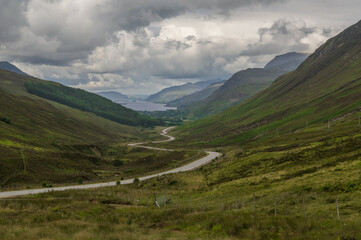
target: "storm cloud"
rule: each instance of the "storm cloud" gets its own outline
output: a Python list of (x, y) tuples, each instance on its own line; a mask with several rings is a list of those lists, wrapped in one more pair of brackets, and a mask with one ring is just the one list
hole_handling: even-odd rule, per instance
[[(357, 1), (351, 0), (350, 4), (345, 3), (337, 5), (338, 13), (330, 14), (330, 8), (319, 13), (319, 8), (327, 6), (323, 1), (305, 0), (302, 4), (295, 0), (197, 0), (193, 1), (175, 0), (72, 0), (38, 0), (18, 1), (0, 0), (0, 60), (11, 61), (30, 74), (42, 78), (54, 80), (68, 85), (80, 87), (92, 91), (115, 89), (125, 93), (151, 93), (167, 86), (202, 80), (227, 78), (236, 71), (250, 67), (260, 67), (276, 55), (291, 51), (311, 52), (326, 40), (357, 20), (358, 12), (354, 10), (355, 4), (361, 6)], [(346, 9), (350, 12), (344, 22), (337, 20), (342, 8)], [(333, 0), (329, 7), (336, 8)], [(318, 18), (315, 18), (314, 11), (318, 11)]]

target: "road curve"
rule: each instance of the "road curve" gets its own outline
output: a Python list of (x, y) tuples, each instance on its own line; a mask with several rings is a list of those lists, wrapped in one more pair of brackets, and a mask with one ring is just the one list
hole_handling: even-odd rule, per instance
[[(86, 189), (104, 187), (111, 186), (115, 186), (117, 182), (113, 181), (113, 182), (98, 183), (92, 184), (77, 185), (60, 187), (48, 188), (35, 189), (23, 190), (14, 191), (0, 192), (0, 198), (4, 198), (43, 193), (54, 191), (60, 191), (76, 189)], [(222, 155), (217, 152), (205, 151), (207, 154), (207, 156), (186, 165), (174, 169), (159, 173), (147, 176), (139, 177), (140, 182), (141, 181), (164, 175), (169, 174), (188, 171), (193, 170), (212, 161), (214, 159)], [(145, 148), (154, 150), (167, 151), (174, 151), (170, 149), (157, 148), (147, 146), (143, 146), (144, 143), (130, 143), (129, 146)], [(157, 141), (151, 143), (158, 143), (167, 142), (175, 140), (175, 138), (171, 136), (167, 135), (168, 131), (174, 127), (170, 127), (163, 130), (161, 135), (169, 138), (167, 140)], [(128, 184), (133, 183), (134, 179), (128, 179), (120, 181), (121, 184)]]

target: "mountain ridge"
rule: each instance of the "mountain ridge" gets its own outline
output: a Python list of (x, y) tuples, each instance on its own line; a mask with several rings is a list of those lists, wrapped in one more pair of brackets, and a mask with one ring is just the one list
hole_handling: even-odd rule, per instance
[(185, 84), (176, 86), (168, 87), (156, 93), (149, 96), (146, 100), (151, 102), (158, 103), (165, 103), (165, 104), (185, 96), (201, 90), (209, 86), (213, 83), (218, 81), (220, 80), (208, 80), (206, 81), (202, 81), (194, 83), (190, 83), (190, 82)]
[(128, 96), (116, 91), (104, 91), (102, 92), (96, 92), (96, 94), (109, 99), (109, 100), (113, 100), (111, 101), (115, 102), (123, 100), (129, 100), (130, 98)]
[(6, 61), (1, 61), (0, 64), (0, 69), (1, 69), (13, 72), (26, 76), (30, 76), (30, 75), (24, 72), (14, 65)]
[[(249, 141), (257, 136), (260, 131), (268, 134), (276, 129), (280, 131), (295, 131), (311, 124), (319, 124), (323, 122), (338, 118), (358, 110), (361, 104), (361, 21), (327, 41), (306, 59), (296, 70), (283, 75), (275, 80), (270, 87), (260, 92), (248, 100), (214, 116), (189, 124), (186, 128), (192, 129), (194, 127), (208, 133), (208, 137), (202, 136), (205, 140), (215, 135), (225, 143)], [(234, 130), (222, 128), (224, 132), (218, 130), (213, 133), (205, 129), (219, 129), (221, 124), (231, 125)], [(238, 135), (226, 135), (235, 130), (239, 131)], [(254, 125), (260, 126), (255, 130)], [(252, 126), (247, 128), (243, 126)]]
[(185, 111), (190, 112), (190, 116), (197, 119), (218, 113), (228, 108), (246, 100), (260, 91), (268, 87), (278, 77), (286, 73), (291, 69), (293, 70), (297, 68), (307, 56), (307, 54), (301, 53), (289, 53), (277, 56), (268, 63), (266, 68), (251, 68), (244, 70), (242, 70), (234, 74), (218, 89), (208, 97), (205, 99), (192, 106), (186, 107)]

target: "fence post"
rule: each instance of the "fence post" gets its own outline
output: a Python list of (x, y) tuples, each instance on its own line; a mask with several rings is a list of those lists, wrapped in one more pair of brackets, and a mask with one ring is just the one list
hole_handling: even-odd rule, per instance
[(340, 220), (339, 206), (338, 201), (338, 196), (336, 196), (336, 200), (337, 214), (337, 219)]
[(275, 205), (274, 214), (277, 215), (277, 199), (275, 196)]
[(218, 200), (219, 198), (219, 211), (221, 211), (221, 203), (220, 194)]
[(192, 205), (191, 207), (191, 197), (189, 197), (189, 207), (191, 210)]
[(302, 199), (303, 207), (303, 218), (305, 219), (306, 218), (305, 207), (305, 201), (304, 194)]
[(253, 214), (255, 211), (255, 193), (253, 193)]
[(203, 207), (203, 211), (205, 211), (205, 202), (204, 197), (202, 197)]
[(164, 202), (165, 200), (164, 204), (164, 208), (166, 208), (167, 203), (166, 192), (164, 192), (164, 200), (165, 198)]
[(157, 206), (156, 201), (157, 197), (156, 193), (154, 193), (154, 205)]
[(178, 208), (178, 196), (176, 196), (176, 208)]
[(235, 200), (236, 200), (235, 204), (237, 204), (235, 206), (237, 211), (238, 209), (238, 200), (237, 195)]

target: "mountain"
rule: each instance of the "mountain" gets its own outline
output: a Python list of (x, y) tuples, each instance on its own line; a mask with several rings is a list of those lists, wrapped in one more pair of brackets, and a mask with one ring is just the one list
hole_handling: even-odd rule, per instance
[[(56, 83), (41, 80), (0, 69), (0, 183), (0, 187), (20, 183), (33, 184), (45, 181), (58, 182), (77, 182), (79, 178), (85, 180), (100, 179), (95, 170), (102, 168), (109, 168), (113, 160), (124, 150), (121, 145), (126, 142), (137, 141), (144, 136), (146, 130), (129, 126), (108, 120), (91, 112), (87, 107), (100, 105), (102, 111), (99, 115), (106, 113), (112, 114), (114, 103), (97, 95), (88, 93), (81, 90), (69, 88)], [(30, 83), (40, 86), (51, 86), (45, 91), (56, 100), (60, 99), (62, 91), (68, 98), (61, 99), (69, 101), (62, 103), (35, 95), (28, 92), (25, 85)], [(131, 120), (134, 113), (135, 122), (142, 119), (138, 113), (119, 106), (115, 109), (115, 113), (125, 116)], [(82, 105), (83, 101), (75, 96), (85, 96), (89, 105)], [(77, 106), (70, 107), (71, 100)]]
[(199, 118), (218, 113), (230, 107), (238, 104), (246, 100), (267, 87), (278, 77), (290, 71), (295, 69), (307, 58), (308, 54), (298, 53), (288, 53), (283, 55), (277, 56), (264, 67), (266, 68), (254, 68), (240, 71), (236, 73), (211, 95), (202, 101), (198, 102), (198, 103), (187, 108), (187, 112), (190, 112), (191, 118)]
[(124, 100), (129, 100), (129, 97), (125, 95), (115, 91), (109, 91), (105, 92), (97, 92), (96, 94), (100, 95), (101, 96), (109, 99), (113, 101), (114, 102), (118, 102)]
[(217, 115), (195, 122), (184, 127), (188, 133), (187, 137), (195, 141), (207, 141), (212, 138), (215, 142), (223, 144), (249, 141), (260, 136), (283, 132), (295, 132), (318, 124), (322, 126), (329, 121), (333, 122), (355, 114), (361, 109), (361, 21), (350, 27), (335, 37), (330, 39), (312, 54), (295, 70), (280, 77), (268, 88), (260, 92), (247, 101), (231, 108)]
[(58, 83), (47, 81), (26, 81), (24, 85), (28, 92), (47, 99), (84, 111), (91, 112), (97, 115), (122, 124), (133, 126), (137, 126), (150, 127), (161, 124), (161, 122), (157, 120), (141, 114), (133, 110), (127, 108), (108, 99), (95, 94), (84, 91), (84, 90), (67, 87)]
[(11, 64), (10, 63), (5, 61), (1, 61), (0, 64), (0, 69), (1, 69), (17, 73), (22, 75), (29, 76), (31, 76), (26, 73), (25, 73), (15, 66)]
[(185, 96), (170, 102), (166, 105), (169, 107), (173, 107), (182, 108), (189, 106), (202, 100), (205, 99), (211, 95), (219, 88), (223, 85), (225, 81), (218, 81), (220, 82), (216, 82), (201, 90)]
[(208, 87), (209, 86), (213, 83), (218, 81), (220, 80), (210, 80), (208, 81), (204, 81), (193, 83), (187, 83), (179, 86), (175, 86), (167, 88), (164, 89), (159, 92), (149, 96), (146, 100), (151, 102), (160, 103), (168, 103), (175, 100), (187, 95), (188, 95), (201, 90)]
[(306, 59), (309, 54), (308, 54), (292, 52), (290, 53), (285, 53), (287, 54), (277, 56), (268, 63), (266, 65), (263, 69), (270, 69), (277, 68), (283, 71), (288, 72), (292, 71), (295, 69)]

